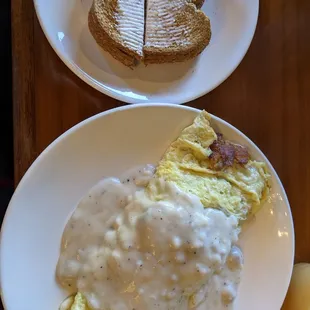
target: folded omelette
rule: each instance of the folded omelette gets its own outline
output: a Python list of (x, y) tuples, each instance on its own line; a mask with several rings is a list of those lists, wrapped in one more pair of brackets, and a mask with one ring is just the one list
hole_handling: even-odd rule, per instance
[(170, 145), (157, 167), (155, 177), (159, 181), (154, 185), (148, 187), (149, 195), (156, 200), (161, 200), (163, 192), (160, 183), (160, 178), (174, 183), (181, 189), (186, 192), (198, 196), (203, 204), (207, 208), (217, 208), (236, 216), (241, 220), (245, 220), (250, 213), (256, 213), (269, 193), (269, 187), (270, 177), (265, 163), (256, 161), (251, 159), (247, 149), (243, 146), (228, 141), (220, 134), (216, 134), (210, 124), (211, 117), (206, 111), (202, 111), (195, 119), (193, 124), (183, 130), (178, 138)]

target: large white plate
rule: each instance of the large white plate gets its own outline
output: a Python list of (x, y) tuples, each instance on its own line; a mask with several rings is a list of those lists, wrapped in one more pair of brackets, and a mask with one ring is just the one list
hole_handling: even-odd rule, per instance
[[(0, 263), (1, 275), (2, 296), (6, 310), (56, 310), (66, 294), (55, 282), (55, 267), (58, 259), (61, 237), (66, 221), (81, 197), (101, 178), (108, 175), (117, 176), (126, 169), (135, 165), (158, 162), (168, 145), (174, 140), (185, 126), (191, 123), (199, 110), (175, 105), (156, 105), (152, 106), (134, 105), (106, 112), (95, 116), (79, 124), (61, 136), (44, 151), (30, 168), (20, 183), (11, 201), (5, 217), (2, 229)], [(239, 131), (219, 118), (213, 117), (213, 125), (228, 138), (248, 146), (253, 157), (267, 162), (272, 175), (272, 192), (269, 199), (254, 221), (245, 228), (240, 242), (245, 258), (244, 271), (236, 303), (236, 310), (279, 310), (286, 293), (291, 275), (294, 253), (294, 234), (291, 214), (287, 198), (280, 181), (270, 164), (258, 148)]]
[(127, 68), (112, 58), (108, 53), (104, 52), (97, 46), (88, 29), (87, 22), (87, 16), (92, 0), (34, 0), (38, 17), (42, 27), (50, 43), (58, 55), (71, 70), (87, 83), (107, 95), (128, 103), (143, 103), (156, 102), (183, 103), (194, 99), (205, 94), (215, 88), (233, 72), (244, 56), (249, 46), (255, 31), (258, 14), (259, 0), (206, 0), (203, 9), (211, 19), (213, 36), (210, 44), (200, 57), (188, 62), (176, 64), (140, 66), (134, 70)]

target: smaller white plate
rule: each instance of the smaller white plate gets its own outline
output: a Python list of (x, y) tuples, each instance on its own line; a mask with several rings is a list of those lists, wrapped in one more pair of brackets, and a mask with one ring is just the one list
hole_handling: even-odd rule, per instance
[(130, 103), (148, 103), (152, 102), (183, 103), (190, 101), (207, 93), (224, 81), (236, 68), (244, 56), (250, 44), (254, 34), (258, 16), (259, 0), (206, 0), (202, 10), (210, 17), (212, 29), (212, 38), (210, 44), (200, 56), (193, 60), (182, 63), (145, 66), (141, 65), (132, 70), (122, 65), (99, 47), (91, 35), (87, 25), (87, 17), (92, 0), (55, 0), (51, 1), (41, 0), (34, 0), (38, 18), (47, 38), (58, 55), (72, 71), (87, 83), (99, 91), (119, 100)]

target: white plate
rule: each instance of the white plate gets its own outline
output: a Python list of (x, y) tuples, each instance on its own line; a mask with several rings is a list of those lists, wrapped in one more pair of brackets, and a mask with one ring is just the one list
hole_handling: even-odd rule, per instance
[[(133, 105), (99, 114), (75, 126), (60, 137), (43, 152), (30, 168), (20, 183), (10, 203), (2, 229), (0, 262), (1, 272), (2, 297), (7, 310), (57, 310), (61, 301), (66, 297), (66, 293), (55, 282), (55, 267), (57, 262), (62, 232), (69, 215), (74, 209), (80, 198), (101, 178), (108, 175), (117, 176), (126, 169), (138, 164), (157, 163), (168, 146), (179, 134), (182, 129), (191, 123), (199, 110), (176, 105)], [(249, 139), (236, 129), (219, 118), (213, 117), (213, 125), (228, 138), (248, 146), (253, 157), (267, 162), (272, 175), (272, 184), (273, 188), (269, 201), (259, 213), (255, 221), (248, 225), (242, 235), (240, 243), (245, 255), (245, 264), (235, 310), (279, 310), (286, 293), (291, 275), (294, 253), (294, 235), (292, 219), (288, 201), (280, 181), (270, 164), (258, 148)]]
[(211, 19), (213, 36), (210, 44), (200, 57), (188, 62), (176, 64), (140, 66), (134, 70), (127, 68), (115, 60), (107, 53), (102, 51), (95, 42), (88, 29), (87, 22), (87, 16), (92, 0), (34, 0), (38, 17), (42, 27), (50, 43), (58, 55), (71, 70), (87, 83), (103, 93), (122, 101), (130, 103), (145, 103), (156, 102), (181, 103), (187, 102), (205, 94), (215, 88), (233, 72), (244, 56), (254, 35), (258, 14), (259, 0), (206, 0), (203, 9)]

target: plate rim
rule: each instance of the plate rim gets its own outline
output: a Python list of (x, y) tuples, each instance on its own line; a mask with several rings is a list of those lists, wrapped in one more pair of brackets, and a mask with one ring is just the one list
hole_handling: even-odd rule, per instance
[[(165, 107), (191, 111), (197, 113), (201, 112), (202, 110), (192, 107), (172, 104), (158, 103), (153, 103), (151, 104), (127, 105), (108, 110), (94, 115), (80, 122), (69, 129), (62, 134), (49, 144), (39, 155), (29, 167), (20, 181), (15, 190), (8, 205), (2, 224), (0, 234), (0, 294), (4, 309), (7, 309), (5, 296), (3, 290), (3, 286), (2, 269), (4, 268), (3, 263), (3, 243), (2, 241), (4, 237), (6, 228), (9, 224), (9, 219), (12, 212), (15, 199), (21, 189), (33, 172), (44, 158), (46, 157), (49, 151), (59, 143), (84, 126), (92, 122), (93, 121), (112, 114), (125, 110), (129, 110), (152, 107)], [(294, 223), (290, 205), (286, 192), (280, 179), (276, 171), (266, 156), (253, 141), (237, 128), (221, 118), (209, 113), (213, 120), (228, 127), (237, 133), (251, 144), (251, 148), (255, 149), (266, 163), (274, 176), (279, 187), (283, 194), (282, 198), (287, 208), (291, 234), (290, 240), (291, 246), (290, 253), (290, 268), (281, 304), (282, 305), (285, 299), (289, 286), (293, 270), (295, 253), (295, 236)]]
[[(65, 54), (61, 52), (53, 42), (53, 40), (48, 33), (47, 28), (41, 15), (40, 16), (39, 1), (41, 0), (33, 0), (35, 10), (39, 23), (44, 34), (50, 45), (56, 54), (61, 60), (71, 71), (74, 74), (87, 84), (93, 88), (101, 93), (106, 95), (112, 98), (126, 103), (133, 104), (143, 104), (148, 102), (153, 103), (149, 98), (145, 100), (132, 98), (132, 97), (123, 95), (111, 90), (109, 87), (99, 82), (83, 70), (74, 62), (70, 61), (69, 57), (65, 56)], [(213, 84), (210, 88), (195, 95), (190, 96), (186, 96), (186, 99), (174, 104), (181, 105), (197, 99), (204, 96), (216, 88), (229, 78), (232, 74), (238, 67), (244, 58), (248, 51), (250, 47), (254, 37), (256, 31), (258, 20), (260, 8), (260, 0), (253, 0), (257, 2), (256, 3), (256, 10), (254, 23), (252, 31), (250, 35), (249, 41), (241, 54), (239, 58), (231, 69), (223, 77)]]

